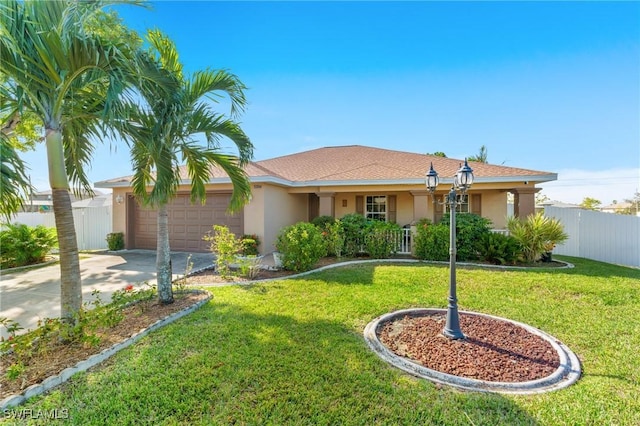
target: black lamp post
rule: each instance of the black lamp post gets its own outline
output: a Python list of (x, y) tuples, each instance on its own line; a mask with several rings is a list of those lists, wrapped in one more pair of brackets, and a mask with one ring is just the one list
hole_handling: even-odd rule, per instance
[[(473, 171), (469, 166), (465, 158), (465, 163), (456, 173), (452, 187), (447, 196), (446, 201), (442, 204), (448, 204), (450, 216), (450, 283), (447, 314), (445, 327), (442, 333), (447, 337), (451, 339), (464, 339), (465, 337), (460, 328), (457, 302), (456, 287), (456, 208), (459, 203), (457, 191), (460, 191), (463, 195), (469, 189), (473, 182)], [(426, 175), (426, 186), (433, 196), (439, 181), (438, 174), (433, 168), (432, 162), (430, 168)]]

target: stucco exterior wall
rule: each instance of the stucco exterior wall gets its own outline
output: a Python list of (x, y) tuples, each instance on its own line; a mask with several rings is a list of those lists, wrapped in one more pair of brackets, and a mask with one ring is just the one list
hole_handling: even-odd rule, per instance
[[(335, 217), (340, 218), (347, 214), (356, 213), (356, 196), (377, 195), (396, 195), (396, 222), (401, 226), (409, 224), (423, 217), (434, 218), (434, 207), (431, 196), (423, 187), (410, 185), (334, 187), (330, 188), (288, 188), (268, 183), (253, 183), (251, 201), (243, 208), (244, 234), (257, 234), (261, 239), (260, 253), (265, 254), (274, 251), (276, 238), (281, 228), (309, 218), (309, 193), (326, 192), (335, 189), (333, 202)], [(482, 216), (489, 218), (493, 223), (494, 228), (502, 228), (506, 227), (507, 203), (507, 187), (498, 188), (493, 185), (479, 184), (473, 192), (482, 194)], [(127, 199), (130, 194), (130, 188), (113, 188), (113, 232), (124, 232), (126, 241), (127, 226), (126, 217)], [(207, 185), (207, 191), (232, 190), (230, 183), (223, 185)], [(123, 201), (120, 205), (116, 201), (118, 196), (122, 196)], [(188, 191), (188, 186), (181, 186), (179, 191)]]
[[(269, 253), (275, 250), (275, 242), (280, 229), (286, 226), (302, 221), (306, 221), (308, 217), (308, 194), (292, 194), (288, 192), (286, 188), (264, 184), (262, 188), (264, 200), (263, 204), (264, 214), (264, 228), (263, 243), (261, 249), (262, 254)], [(245, 221), (245, 229), (248, 224)]]
[(352, 193), (338, 193), (335, 197), (335, 217), (339, 219), (347, 214), (355, 213), (355, 200), (356, 194)]
[(264, 185), (256, 184), (252, 186), (252, 193), (251, 200), (244, 208), (244, 234), (256, 234), (260, 239), (261, 244), (258, 248), (261, 253), (264, 253), (265, 241), (264, 242), (265, 226), (265, 211), (264, 207), (265, 203), (265, 194)]
[[(125, 234), (125, 242), (126, 240), (126, 204), (127, 196), (126, 189), (118, 188), (114, 188), (112, 194), (112, 232), (115, 233), (121, 232)], [(119, 204), (117, 201), (118, 197), (122, 197), (122, 203)]]
[(499, 229), (503, 229), (506, 227), (507, 205), (507, 193), (500, 191), (488, 191), (482, 193), (482, 216), (489, 219), (493, 222), (493, 228)]

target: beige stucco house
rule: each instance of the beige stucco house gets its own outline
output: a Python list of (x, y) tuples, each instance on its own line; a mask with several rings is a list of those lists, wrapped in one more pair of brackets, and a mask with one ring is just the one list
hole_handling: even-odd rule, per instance
[[(432, 162), (441, 179), (435, 195), (440, 198), (451, 189), (453, 178), (463, 160), (355, 145), (322, 148), (250, 163), (246, 169), (252, 185), (252, 199), (240, 213), (230, 217), (226, 212), (232, 189), (229, 178), (220, 170), (212, 169), (206, 204), (190, 204), (187, 176), (178, 195), (169, 207), (170, 244), (173, 251), (207, 251), (207, 243), (201, 238), (215, 224), (227, 225), (236, 235), (257, 234), (262, 242), (260, 249), (263, 254), (271, 252), (278, 233), (282, 227), (301, 221), (308, 221), (320, 215), (329, 215), (339, 218), (350, 213), (357, 213), (406, 226), (424, 217), (436, 222), (444, 213), (442, 204), (434, 203), (425, 186), (425, 175)], [(463, 211), (477, 213), (491, 220), (495, 228), (505, 227), (507, 211), (507, 193), (513, 193), (515, 199), (514, 214), (523, 217), (535, 211), (536, 184), (556, 180), (558, 175), (553, 173), (474, 162), (468, 162), (474, 172), (475, 179), (465, 203), (460, 207)], [(138, 205), (132, 195), (130, 176), (96, 183), (96, 187), (113, 189), (113, 232), (125, 232), (126, 248), (156, 249), (156, 212)]]

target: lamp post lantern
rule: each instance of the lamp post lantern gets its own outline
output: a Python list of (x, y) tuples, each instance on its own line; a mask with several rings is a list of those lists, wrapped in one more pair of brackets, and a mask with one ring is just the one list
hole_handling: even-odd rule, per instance
[[(443, 203), (449, 205), (450, 221), (450, 258), (449, 262), (450, 268), (450, 281), (447, 314), (445, 326), (442, 333), (447, 337), (451, 339), (464, 339), (465, 337), (460, 328), (457, 302), (456, 285), (456, 208), (459, 203), (458, 198), (458, 190), (463, 196), (473, 183), (473, 171), (469, 166), (465, 158), (465, 163), (456, 173), (452, 187)], [(434, 203), (436, 202), (434, 194), (439, 180), (438, 175), (431, 162), (430, 170), (427, 173), (425, 179), (427, 188), (432, 195)]]

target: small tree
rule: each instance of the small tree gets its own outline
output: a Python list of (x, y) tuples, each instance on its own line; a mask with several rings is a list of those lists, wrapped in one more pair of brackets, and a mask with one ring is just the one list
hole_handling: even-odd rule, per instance
[(230, 266), (236, 259), (237, 254), (243, 249), (243, 245), (242, 240), (238, 239), (226, 226), (218, 225), (214, 225), (212, 230), (213, 234), (210, 230), (202, 239), (210, 243), (210, 249), (215, 257), (216, 270), (222, 277), (226, 278), (230, 275)]
[(592, 210), (598, 210), (599, 206), (602, 204), (600, 200), (593, 198), (589, 197), (585, 197), (579, 206), (585, 209)]
[(484, 163), (488, 163), (488, 151), (485, 145), (481, 145), (479, 152), (477, 155), (471, 156), (468, 157), (468, 161), (471, 161)]

